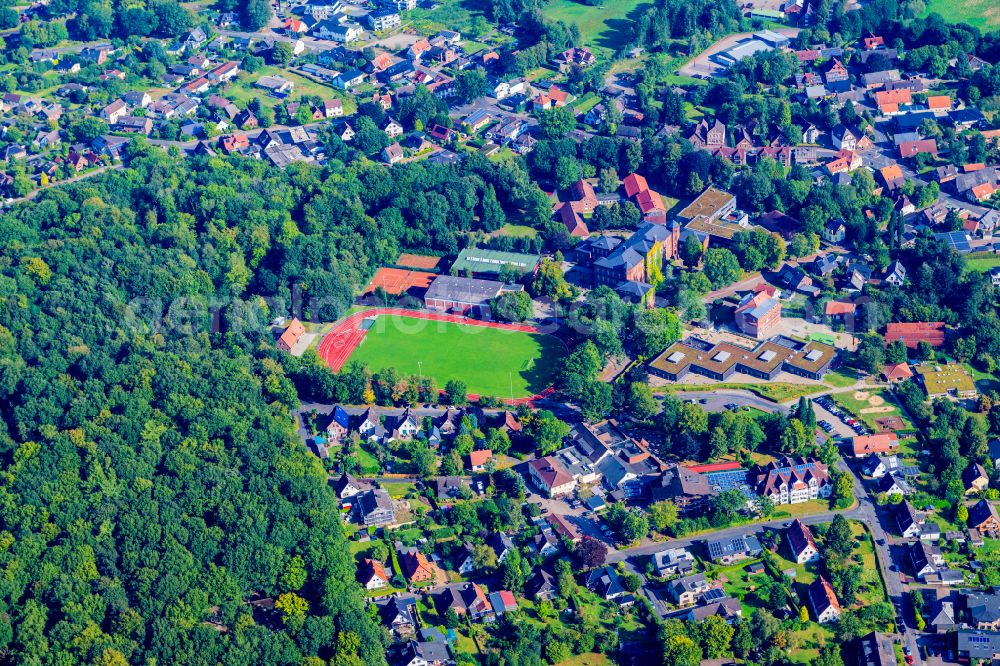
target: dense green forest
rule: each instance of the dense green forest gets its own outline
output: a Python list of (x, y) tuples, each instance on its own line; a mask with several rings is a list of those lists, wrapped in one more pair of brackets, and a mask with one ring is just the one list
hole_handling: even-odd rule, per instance
[[(368, 615), (341, 529), (336, 499), (321, 467), (295, 436), (290, 411), (299, 400), (265, 323), (301, 282), (304, 293), (329, 297), (327, 308), (337, 311), (348, 294), (392, 248), (362, 233), (371, 222), (357, 196), (334, 192), (336, 184), (315, 166), (279, 171), (253, 160), (183, 161), (139, 147), (128, 168), (51, 191), (0, 216), (0, 573), (0, 664), (310, 664), (318, 657), (336, 664), (384, 663), (383, 634)], [(275, 598), (276, 610), (264, 613), (248, 601)], [(261, 296), (275, 297), (268, 311)]]

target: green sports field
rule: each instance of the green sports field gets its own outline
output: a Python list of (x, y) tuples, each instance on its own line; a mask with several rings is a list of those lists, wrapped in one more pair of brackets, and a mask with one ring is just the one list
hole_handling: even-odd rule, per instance
[(947, 21), (957, 23), (965, 23), (979, 28), (984, 31), (992, 31), (1000, 28), (1000, 5), (994, 0), (930, 0), (926, 3), (926, 15), (934, 12), (938, 13)]
[(634, 22), (643, 11), (653, 5), (643, 0), (606, 0), (604, 6), (589, 5), (579, 0), (552, 0), (543, 6), (542, 12), (545, 17), (551, 20), (561, 20), (579, 26), (583, 45), (608, 53), (616, 51), (624, 45), (629, 36)]
[(513, 390), (513, 398), (535, 395), (552, 385), (558, 362), (565, 352), (565, 345), (553, 336), (468, 325), (422, 320), (380, 317), (348, 360), (364, 362), (372, 371), (393, 367), (404, 375), (432, 376), (440, 389), (450, 380), (457, 379), (466, 382), (469, 393), (508, 398)]

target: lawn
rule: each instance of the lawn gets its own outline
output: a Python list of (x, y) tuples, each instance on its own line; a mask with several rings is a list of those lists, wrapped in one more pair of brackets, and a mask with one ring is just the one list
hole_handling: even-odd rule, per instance
[[(846, 410), (862, 421), (871, 430), (877, 432), (878, 430), (875, 424), (876, 419), (882, 417), (898, 416), (902, 419), (907, 429), (913, 429), (913, 424), (901, 409), (890, 391), (883, 389), (862, 391), (870, 398), (866, 399), (855, 398), (855, 393), (850, 391), (834, 394), (831, 397)], [(867, 409), (879, 409), (883, 411), (876, 412), (862, 413)]]
[(614, 663), (605, 655), (597, 653), (583, 653), (572, 657), (564, 661), (560, 662), (557, 666), (608, 666)]
[(986, 272), (995, 267), (1000, 266), (1000, 254), (996, 254), (989, 252), (976, 252), (966, 256), (966, 263), (968, 270), (978, 272)]
[(533, 238), (538, 235), (538, 231), (531, 226), (511, 224), (509, 223), (504, 225), (492, 234), (496, 236), (501, 236), (520, 237)]
[(577, 0), (552, 0), (543, 7), (542, 12), (547, 19), (564, 21), (568, 24), (576, 24), (579, 28), (583, 45), (608, 54), (618, 51), (627, 43), (635, 19), (646, 9), (651, 7), (651, 3), (640, 0), (614, 0), (602, 6), (589, 5)]
[(673, 384), (663, 387), (664, 392), (700, 391), (701, 392), (726, 389), (731, 390), (745, 390), (766, 399), (776, 402), (784, 402), (804, 396), (826, 390), (827, 387), (820, 384), (799, 384), (776, 382), (765, 384), (757, 384), (730, 382), (709, 384), (689, 384), (681, 385)]
[(835, 371), (828, 374), (823, 378), (823, 382), (834, 388), (844, 388), (852, 386), (858, 382), (860, 378), (850, 370), (844, 369), (845, 370)]
[(926, 0), (926, 14), (937, 13), (944, 17), (946, 21), (957, 23), (965, 23), (985, 31), (991, 31), (1000, 28), (1000, 5), (994, 0)]
[(265, 91), (253, 85), (263, 75), (280, 76), (294, 83), (294, 89), (287, 101), (297, 100), (303, 96), (316, 96), (322, 99), (339, 99), (343, 102), (345, 115), (353, 114), (356, 110), (356, 103), (353, 96), (344, 95), (330, 87), (296, 73), (276, 67), (266, 66), (253, 73), (242, 72), (234, 82), (223, 87), (221, 94), (243, 106), (253, 99), (259, 99), (265, 106), (274, 107), (284, 101), (267, 95)]
[(375, 324), (349, 359), (364, 363), (373, 370), (393, 367), (403, 374), (433, 377), (438, 387), (444, 387), (449, 380), (456, 379), (466, 382), (468, 393), (506, 397), (523, 397), (537, 394), (552, 385), (557, 364), (565, 352), (564, 343), (552, 336), (476, 326), (396, 317), (378, 317)]
[(404, 24), (408, 23), (419, 31), (428, 34), (444, 29), (455, 30), (464, 34), (469, 33), (475, 18), (484, 16), (481, 9), (475, 7), (476, 2), (468, 0), (437, 0), (435, 9), (426, 9), (419, 7), (407, 13), (408, 21), (404, 18)]

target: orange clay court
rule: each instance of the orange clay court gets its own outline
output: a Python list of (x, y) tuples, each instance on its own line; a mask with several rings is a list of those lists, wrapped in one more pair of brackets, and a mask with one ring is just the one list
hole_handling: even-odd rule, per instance
[(379, 286), (389, 294), (397, 296), (405, 294), (419, 296), (428, 289), (432, 281), (436, 278), (437, 274), (427, 272), (393, 268), (380, 268), (366, 287), (362, 296), (372, 295)]

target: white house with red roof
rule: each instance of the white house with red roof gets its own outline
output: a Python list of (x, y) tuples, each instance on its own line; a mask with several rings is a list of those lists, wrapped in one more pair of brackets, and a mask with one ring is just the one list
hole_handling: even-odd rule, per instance
[(555, 457), (544, 457), (529, 461), (528, 466), (530, 475), (535, 484), (550, 497), (564, 496), (573, 492), (577, 483), (573, 477)]

